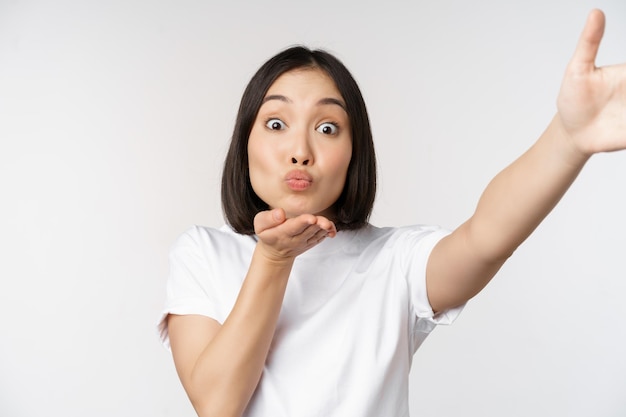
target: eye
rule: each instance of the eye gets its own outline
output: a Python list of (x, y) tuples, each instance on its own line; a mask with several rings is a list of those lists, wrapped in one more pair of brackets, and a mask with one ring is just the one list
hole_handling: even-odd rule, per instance
[(322, 123), (316, 130), (321, 133), (327, 135), (333, 135), (337, 134), (339, 129), (336, 123), (326, 122), (326, 123)]
[(273, 130), (284, 130), (286, 127), (285, 123), (279, 119), (275, 118), (271, 118), (266, 121), (265, 125), (268, 129)]

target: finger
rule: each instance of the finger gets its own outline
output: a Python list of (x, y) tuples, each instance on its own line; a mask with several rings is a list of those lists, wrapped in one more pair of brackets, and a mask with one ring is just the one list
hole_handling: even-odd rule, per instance
[(605, 15), (601, 10), (595, 9), (590, 12), (584, 28), (581, 34), (572, 59), (572, 63), (586, 70), (595, 69), (595, 61), (604, 31), (605, 25)]
[(320, 243), (327, 237), (328, 237), (328, 233), (324, 230), (318, 229), (316, 233), (314, 235), (307, 239), (307, 244), (311, 247), (315, 246)]
[(322, 216), (317, 216), (317, 223), (321, 229), (323, 229), (327, 233), (329, 237), (333, 237), (335, 236), (337, 232), (336, 227), (334, 223), (328, 219)]
[(307, 214), (297, 216), (296, 218), (287, 219), (284, 223), (282, 231), (289, 236), (295, 237), (301, 235), (307, 231), (311, 227), (317, 228), (316, 224), (317, 220), (314, 215)]
[(255, 232), (257, 235), (268, 229), (275, 227), (285, 222), (286, 218), (285, 213), (283, 209), (278, 208), (271, 210), (264, 211), (257, 213), (254, 219), (254, 224)]
[(302, 239), (306, 241), (314, 241), (318, 240), (322, 236), (327, 236), (329, 232), (321, 228), (317, 223), (306, 228), (300, 235), (296, 236), (297, 238)]
[(302, 231), (302, 233), (294, 237), (300, 240), (304, 240), (308, 243), (316, 244), (320, 242), (326, 237), (334, 237), (336, 234), (336, 229), (333, 223), (329, 220), (325, 218), (320, 216), (316, 216), (317, 222), (316, 224), (312, 224)]

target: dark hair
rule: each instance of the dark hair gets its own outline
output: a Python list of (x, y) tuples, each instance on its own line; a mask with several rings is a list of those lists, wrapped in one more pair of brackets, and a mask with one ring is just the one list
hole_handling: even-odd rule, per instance
[(268, 205), (257, 196), (250, 183), (247, 148), (249, 136), (257, 115), (267, 91), (278, 77), (291, 70), (307, 68), (317, 68), (322, 70), (333, 79), (345, 102), (352, 135), (352, 154), (343, 191), (334, 205), (335, 216), (333, 220), (338, 230), (359, 229), (366, 225), (372, 210), (376, 191), (376, 161), (370, 124), (364, 100), (356, 82), (346, 67), (334, 56), (322, 50), (312, 50), (298, 45), (285, 50), (276, 55), (263, 64), (249, 82), (242, 97), (229, 149), (224, 164), (221, 193), (223, 210), (227, 221), (239, 234), (254, 234), (253, 217), (259, 212), (268, 209)]

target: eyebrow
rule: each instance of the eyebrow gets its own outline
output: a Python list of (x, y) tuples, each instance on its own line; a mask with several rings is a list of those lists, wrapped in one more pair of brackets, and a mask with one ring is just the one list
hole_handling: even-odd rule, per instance
[(345, 105), (342, 101), (335, 98), (327, 97), (329, 98), (324, 98), (318, 101), (317, 105), (337, 105), (343, 109), (347, 114), (347, 110)]
[[(336, 105), (340, 107), (347, 112), (346, 107), (342, 100), (330, 97), (322, 98), (315, 104), (320, 105)], [(281, 95), (269, 95), (264, 98), (262, 104), (272, 100), (277, 100), (282, 101), (286, 103), (292, 103), (292, 100), (285, 96)]]

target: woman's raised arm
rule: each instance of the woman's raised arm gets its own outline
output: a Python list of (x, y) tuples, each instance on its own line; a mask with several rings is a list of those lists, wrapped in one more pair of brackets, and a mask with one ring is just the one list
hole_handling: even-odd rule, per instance
[(557, 102), (557, 113), (543, 134), (530, 149), (496, 176), (486, 188), (472, 217), (439, 243), (433, 250), (427, 266), (427, 286), (429, 299), (434, 310), (438, 311), (461, 304), (477, 294), (490, 280), (506, 260), (533, 231), (558, 202), (574, 180), (590, 156), (595, 153), (626, 149), (626, 65), (596, 68), (595, 60), (604, 30), (605, 18), (601, 11), (593, 10), (589, 16), (573, 56), (566, 70)]

